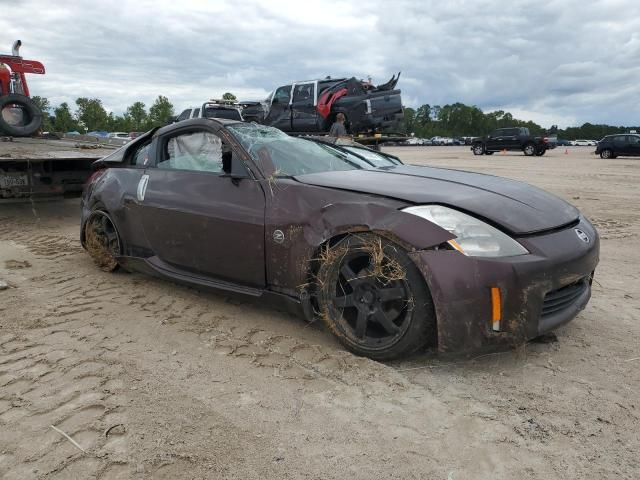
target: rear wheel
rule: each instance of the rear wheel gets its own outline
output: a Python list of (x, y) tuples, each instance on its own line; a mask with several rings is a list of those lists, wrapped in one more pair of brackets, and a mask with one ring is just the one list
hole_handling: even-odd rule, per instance
[(608, 159), (615, 158), (612, 150), (610, 149), (605, 149), (601, 151), (600, 155), (602, 159)]
[(85, 224), (84, 240), (85, 238), (85, 247), (95, 264), (102, 270), (108, 272), (114, 271), (119, 267), (116, 257), (121, 254), (121, 244), (119, 235), (111, 219), (107, 213), (100, 210), (95, 210)]
[(542, 148), (541, 148), (536, 151), (536, 156), (542, 156), (546, 153), (546, 149)]
[(485, 152), (484, 146), (482, 144), (478, 143), (473, 146), (473, 151), (474, 155), (483, 155)]
[(526, 145), (525, 146), (523, 150), (525, 155), (528, 156), (532, 156), (536, 154), (536, 148), (534, 144), (530, 143)]
[(349, 236), (333, 247), (327, 247), (322, 253), (317, 277), (318, 283), (318, 304), (324, 321), (341, 342), (354, 353), (378, 360), (388, 360), (413, 353), (419, 348), (436, 343), (436, 318), (429, 290), (420, 272), (400, 247), (374, 234), (364, 233)]

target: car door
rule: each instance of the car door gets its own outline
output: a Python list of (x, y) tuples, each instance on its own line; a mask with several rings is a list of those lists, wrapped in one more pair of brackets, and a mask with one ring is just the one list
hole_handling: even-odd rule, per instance
[(153, 146), (154, 165), (145, 171), (146, 181), (138, 191), (138, 200), (143, 213), (141, 220), (148, 243), (158, 259), (172, 267), (204, 276), (254, 287), (263, 287), (265, 283), (264, 233), (265, 196), (260, 185), (251, 179), (234, 179), (223, 172), (223, 158), (239, 154), (219, 130), (212, 127), (191, 126), (169, 132), (155, 139)]
[(615, 155), (628, 155), (627, 150), (628, 146), (627, 137), (626, 135), (618, 135), (613, 138), (613, 149)]
[(292, 118), (292, 130), (298, 132), (305, 132), (317, 130), (317, 121), (318, 113), (316, 107), (316, 82), (308, 82), (293, 85), (293, 90), (291, 106)]
[(503, 148), (510, 150), (515, 150), (521, 148), (521, 141), (524, 139), (520, 138), (525, 134), (518, 128), (513, 128), (511, 129), (506, 129), (504, 133), (503, 140)]
[(638, 156), (640, 156), (640, 136), (638, 135), (629, 135), (628, 138), (629, 151), (629, 155)]
[(487, 150), (493, 150), (493, 151), (502, 149), (502, 138), (503, 130), (499, 129), (492, 132), (489, 136), (486, 143)]
[(291, 131), (291, 110), (290, 106), (291, 94), (291, 85), (280, 87), (276, 90), (271, 100), (271, 104), (267, 115), (264, 122), (266, 124), (277, 128), (284, 131)]

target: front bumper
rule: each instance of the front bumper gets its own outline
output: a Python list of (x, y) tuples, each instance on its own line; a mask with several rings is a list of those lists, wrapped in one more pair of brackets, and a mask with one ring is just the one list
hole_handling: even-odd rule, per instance
[[(587, 305), (591, 292), (591, 280), (599, 259), (599, 239), (596, 231), (586, 219), (581, 218), (579, 224), (557, 232), (517, 239), (531, 254), (513, 257), (497, 258), (469, 257), (455, 251), (446, 250), (413, 252), (409, 255), (421, 271), (431, 291), (436, 312), (438, 327), (438, 350), (443, 351), (469, 352), (491, 346), (510, 346), (520, 344), (570, 321)], [(500, 290), (501, 317), (499, 331), (493, 330), (491, 287)], [(588, 243), (578, 237), (577, 228), (589, 237)]]

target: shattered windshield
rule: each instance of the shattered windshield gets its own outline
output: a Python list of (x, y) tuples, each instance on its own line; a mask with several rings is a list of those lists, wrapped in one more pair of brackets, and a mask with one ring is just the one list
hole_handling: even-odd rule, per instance
[(386, 167), (396, 165), (400, 163), (394, 161), (388, 157), (365, 148), (361, 148), (352, 146), (343, 146), (344, 149), (355, 154), (364, 158), (375, 167)]
[(346, 156), (313, 142), (289, 136), (276, 128), (254, 124), (236, 124), (228, 126), (229, 130), (241, 144), (261, 169), (265, 176), (286, 177), (320, 172), (353, 170), (360, 168), (357, 164), (348, 160)]

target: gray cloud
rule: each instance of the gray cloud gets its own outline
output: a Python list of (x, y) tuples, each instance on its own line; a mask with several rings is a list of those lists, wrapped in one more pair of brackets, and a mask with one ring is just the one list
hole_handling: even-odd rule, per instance
[(178, 110), (231, 90), (244, 100), (262, 98), (274, 87), (298, 79), (345, 75), (372, 76), (375, 82), (385, 82), (394, 72), (403, 71), (400, 87), (407, 105), (442, 104), (460, 101), (487, 109), (499, 108), (543, 123), (564, 125), (588, 121), (615, 124), (640, 124), (640, 4), (621, 0), (586, 2), (572, 0), (491, 2), (483, 1), (328, 1), (308, 3), (285, 1), (177, 1), (75, 2), (36, 0), (0, 1), (0, 50), (8, 50), (13, 39), (23, 39), (23, 56), (43, 61), (48, 74), (29, 78), (33, 93), (47, 97), (55, 104), (82, 96), (101, 97), (106, 107), (118, 113), (139, 98), (149, 105), (158, 94), (168, 95)]

